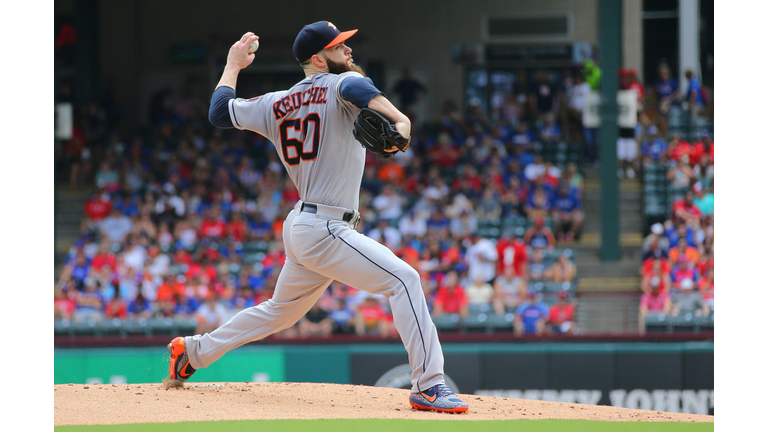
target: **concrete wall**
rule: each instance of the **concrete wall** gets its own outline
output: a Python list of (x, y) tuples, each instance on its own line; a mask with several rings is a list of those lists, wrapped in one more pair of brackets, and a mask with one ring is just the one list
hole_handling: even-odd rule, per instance
[[(178, 0), (124, 0), (98, 2), (101, 56), (103, 62), (102, 79), (113, 79), (118, 89), (118, 98), (122, 103), (136, 106), (126, 120), (142, 123), (146, 121), (146, 109), (150, 95), (165, 85), (171, 85), (178, 91), (189, 85), (209, 91), (216, 82), (229, 46), (246, 31), (253, 31), (261, 37), (259, 56), (247, 71), (298, 71), (291, 54), (292, 41), (302, 25), (319, 20), (330, 20), (342, 30), (359, 28), (360, 32), (349, 42), (359, 63), (380, 62), (384, 67), (385, 88), (393, 84), (404, 66), (409, 66), (416, 77), (425, 81), (430, 91), (422, 109), (426, 116), (432, 117), (444, 99), (449, 98), (462, 102), (463, 66), (451, 62), (451, 48), (456, 44), (481, 44), (487, 42), (482, 35), (484, 17), (488, 15), (529, 15), (555, 11), (569, 13), (573, 23), (572, 37), (556, 41), (596, 43), (598, 37), (597, 0), (549, 0), (531, 1), (515, 0), (435, 1), (391, 0), (362, 6), (358, 1), (338, 0), (286, 2)], [(633, 68), (641, 60), (641, 47), (632, 44), (642, 39), (638, 35), (641, 25), (636, 1), (625, 0), (625, 62)], [(193, 66), (171, 65), (169, 50), (173, 44), (201, 44), (208, 51), (205, 64)], [(82, 0), (58, 0), (57, 11), (81, 8)]]

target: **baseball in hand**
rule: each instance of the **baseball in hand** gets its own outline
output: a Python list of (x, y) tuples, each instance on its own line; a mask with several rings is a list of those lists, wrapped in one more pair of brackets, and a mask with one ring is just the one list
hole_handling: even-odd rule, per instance
[(252, 42), (248, 49), (248, 52), (251, 53), (256, 52), (259, 47), (259, 40), (257, 39)]

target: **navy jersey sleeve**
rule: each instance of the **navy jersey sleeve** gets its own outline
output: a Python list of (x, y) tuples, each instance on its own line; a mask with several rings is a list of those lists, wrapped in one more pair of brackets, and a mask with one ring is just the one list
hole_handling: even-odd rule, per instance
[(227, 86), (223, 86), (216, 88), (212, 95), (209, 111), (209, 120), (212, 125), (218, 128), (234, 128), (229, 111), (229, 103), (230, 99), (234, 99), (237, 96), (235, 90)]
[(361, 109), (367, 106), (371, 99), (377, 95), (383, 93), (375, 87), (371, 79), (369, 78), (355, 77), (351, 76), (343, 80), (340, 85), (339, 92), (340, 97)]

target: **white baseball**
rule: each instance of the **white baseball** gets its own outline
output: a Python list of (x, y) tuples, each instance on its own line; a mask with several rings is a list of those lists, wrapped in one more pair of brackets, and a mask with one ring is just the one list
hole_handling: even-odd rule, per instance
[(259, 43), (258, 39), (252, 42), (248, 49), (248, 52), (251, 53), (255, 52), (259, 47)]

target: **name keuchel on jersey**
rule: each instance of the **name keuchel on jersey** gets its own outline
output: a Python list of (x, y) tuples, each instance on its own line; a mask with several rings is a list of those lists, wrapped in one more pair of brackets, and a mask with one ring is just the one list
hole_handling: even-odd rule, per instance
[(311, 104), (326, 104), (328, 87), (313, 87), (302, 92), (296, 92), (285, 96), (273, 104), (273, 112), (275, 116), (275, 120), (279, 120), (288, 114), (299, 109), (303, 106), (307, 106)]

